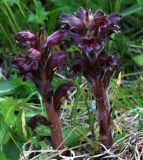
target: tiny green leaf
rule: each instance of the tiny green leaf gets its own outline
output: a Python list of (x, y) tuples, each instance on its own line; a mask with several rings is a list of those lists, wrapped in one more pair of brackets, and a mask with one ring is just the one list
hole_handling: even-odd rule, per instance
[(143, 55), (140, 55), (133, 57), (133, 59), (136, 63), (138, 65), (142, 66), (143, 64)]

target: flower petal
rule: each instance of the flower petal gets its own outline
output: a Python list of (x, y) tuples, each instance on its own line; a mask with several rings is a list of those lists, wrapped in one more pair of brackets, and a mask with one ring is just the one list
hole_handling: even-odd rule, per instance
[(120, 59), (120, 56), (117, 54), (110, 56), (108, 56), (105, 52), (106, 56), (101, 53), (97, 60), (97, 63), (98, 67), (102, 69), (102, 70), (106, 69), (107, 70), (116, 70), (118, 68), (118, 64)]
[(39, 61), (41, 57), (41, 53), (37, 50), (33, 48), (30, 48), (28, 51), (27, 56), (33, 60), (38, 61)]
[(111, 59), (109, 64), (106, 64), (108, 65), (104, 68), (103, 83), (105, 88), (107, 88), (109, 85), (110, 79), (112, 75), (114, 72), (115, 71), (119, 69), (119, 65), (118, 67), (120, 56), (116, 54), (116, 55), (111, 56)]
[(82, 43), (81, 47), (83, 51), (89, 53), (93, 51), (94, 49), (94, 51), (98, 51), (102, 48), (102, 44), (100, 44), (100, 40), (98, 43), (97, 39), (93, 38), (89, 39), (87, 38), (83, 38), (81, 39)]
[(70, 28), (70, 30), (72, 30), (81, 34), (81, 33), (85, 33), (85, 26), (81, 19), (80, 19), (73, 15), (69, 14), (62, 14), (64, 15), (60, 16), (60, 22), (62, 22), (64, 24), (68, 24)]
[(37, 61), (31, 61), (30, 66), (30, 71), (35, 70), (37, 70), (39, 65)]
[(16, 36), (15, 37), (17, 41), (22, 42), (28, 41), (32, 41), (36, 39), (36, 36), (32, 33), (29, 31), (23, 31), (16, 33)]
[(20, 75), (22, 78), (29, 79), (33, 81), (34, 80), (33, 77), (32, 73), (28, 72), (22, 72), (24, 73), (20, 73)]
[(122, 18), (123, 17), (119, 14), (115, 13), (111, 13), (108, 17), (110, 23), (114, 23), (120, 21)]
[(33, 130), (39, 125), (37, 124), (42, 124), (48, 126), (50, 125), (49, 121), (47, 120), (48, 119), (43, 116), (38, 114), (38, 115), (33, 116), (28, 123), (28, 126)]
[(97, 9), (95, 13), (94, 12), (94, 17), (99, 17), (104, 16), (104, 12), (100, 9)]
[(64, 60), (66, 56), (65, 52), (57, 52), (57, 53), (50, 55), (50, 56), (47, 62), (46, 69), (47, 78), (50, 79), (53, 77), (53, 72), (54, 74), (55, 70), (59, 69), (57, 68), (63, 65), (65, 61)]
[(12, 67), (13, 67), (17, 69), (18, 69), (23, 72), (28, 71), (30, 70), (31, 66), (29, 61), (25, 58), (17, 58), (15, 59), (14, 59), (12, 63)]
[(85, 17), (86, 10), (84, 9), (82, 8), (84, 7), (80, 7), (75, 13), (75, 16), (83, 21), (84, 21)]
[(119, 59), (120, 61), (120, 56), (117, 54), (113, 55), (112, 56), (112, 62), (110, 64), (112, 68), (112, 70), (114, 70), (118, 69)]
[(57, 111), (59, 109), (62, 102), (62, 98), (65, 98), (63, 97), (67, 98), (68, 94), (67, 96), (67, 92), (73, 85), (73, 83), (69, 82), (70, 83), (65, 83), (60, 85), (56, 90), (54, 94), (53, 100), (54, 102), (54, 106)]
[(114, 25), (113, 31), (116, 33), (120, 33), (121, 32), (121, 28), (117, 25)]
[(60, 44), (64, 38), (66, 34), (67, 33), (63, 30), (58, 30), (56, 31), (52, 34), (49, 36), (48, 37), (46, 41), (46, 45), (50, 45), (49, 46)]
[(95, 17), (94, 20), (94, 24), (95, 22), (94, 26), (104, 25), (107, 21), (107, 17), (105, 16), (101, 16), (99, 17)]
[(16, 41), (16, 45), (22, 48), (29, 48), (31, 45), (32, 44), (28, 41), (22, 42)]

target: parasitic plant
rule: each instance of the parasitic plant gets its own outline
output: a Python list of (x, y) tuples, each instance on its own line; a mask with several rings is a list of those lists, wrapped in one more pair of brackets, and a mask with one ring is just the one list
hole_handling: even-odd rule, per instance
[(60, 18), (60, 22), (63, 24), (62, 29), (64, 29), (68, 36), (71, 40), (71, 43), (76, 45), (80, 48), (81, 52), (73, 59), (72, 64), (72, 70), (78, 74), (84, 75), (87, 80), (91, 83), (96, 100), (96, 108), (98, 113), (99, 125), (99, 139), (106, 147), (110, 147), (113, 143), (112, 130), (111, 109), (107, 92), (111, 76), (112, 76), (114, 72), (118, 69), (119, 55), (116, 54), (112, 55), (108, 55), (104, 50), (105, 43), (109, 38), (112, 33), (116, 33), (120, 32), (120, 28), (116, 23), (121, 20), (122, 16), (116, 13), (112, 13), (107, 16), (102, 10), (98, 10), (94, 13), (91, 8), (85, 10), (81, 7), (74, 15), (70, 14), (63, 14)]
[(99, 125), (99, 134), (100, 140), (106, 147), (110, 147), (113, 143), (112, 130), (111, 109), (108, 96), (108, 88), (111, 77), (116, 70), (118, 70), (118, 64), (120, 58), (118, 54), (108, 55), (104, 48), (106, 42), (110, 37), (112, 33), (120, 33), (120, 28), (117, 24), (122, 18), (122, 16), (116, 13), (112, 13), (107, 15), (99, 9), (95, 13), (90, 9), (86, 9), (80, 8), (74, 15), (70, 14), (63, 14), (60, 18), (60, 20), (63, 25), (60, 30), (58, 30), (48, 37), (45, 37), (44, 29), (40, 29), (38, 35), (33, 34), (29, 31), (23, 31), (16, 34), (16, 40), (17, 44), (21, 47), (27, 48), (27, 55), (14, 59), (13, 63), (13, 67), (19, 70), (22, 77), (28, 78), (32, 80), (36, 86), (39, 92), (43, 98), (48, 116), (48, 119), (40, 115), (36, 115), (30, 120), (29, 124), (34, 130), (39, 122), (40, 123), (50, 127), (52, 140), (54, 149), (64, 149), (60, 124), (59, 114), (59, 110), (61, 105), (61, 101), (63, 97), (67, 97), (67, 92), (72, 85), (72, 82), (65, 83), (61, 85), (54, 91), (51, 84), (56, 70), (61, 67), (64, 66), (65, 62), (66, 53), (62, 51), (53, 54), (51, 51), (51, 46), (58, 45), (64, 40), (64, 36), (70, 38), (70, 43), (78, 46), (80, 50), (79, 54), (75, 56), (71, 63), (71, 67), (77, 75), (83, 75), (91, 83), (96, 100), (96, 107), (98, 115)]
[(16, 35), (16, 41), (19, 46), (24, 47), (28, 50), (26, 55), (18, 58), (14, 58), (12, 66), (15, 68), (19, 70), (20, 74), (22, 77), (31, 79), (36, 86), (43, 99), (44, 103), (45, 103), (46, 111), (48, 115), (48, 119), (41, 115), (36, 115), (30, 120), (29, 124), (33, 130), (34, 130), (38, 123), (40, 123), (49, 127), (50, 127), (53, 146), (54, 149), (63, 149), (64, 147), (61, 130), (60, 123), (59, 111), (63, 97), (67, 97), (67, 92), (72, 85), (71, 82), (66, 83), (62, 84), (54, 91), (51, 84), (55, 72), (58, 68), (64, 66), (65, 62), (66, 53), (61, 51), (56, 53), (52, 53), (50, 49), (54, 45), (60, 44), (65, 36), (65, 32), (62, 30), (58, 30), (48, 37), (45, 37), (44, 29), (42, 27), (39, 31), (38, 35), (33, 34), (29, 31), (25, 31), (19, 32)]

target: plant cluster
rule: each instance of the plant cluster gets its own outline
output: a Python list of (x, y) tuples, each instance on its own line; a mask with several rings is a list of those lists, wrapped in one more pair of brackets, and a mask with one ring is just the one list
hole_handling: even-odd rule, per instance
[(50, 127), (52, 140), (54, 149), (63, 149), (64, 147), (61, 130), (59, 116), (59, 111), (61, 104), (61, 100), (63, 97), (67, 97), (67, 92), (73, 84), (70, 82), (61, 85), (54, 91), (52, 87), (51, 83), (53, 79), (55, 71), (61, 67), (67, 67), (65, 59), (68, 53), (64, 51), (53, 53), (52, 49), (54, 45), (60, 45), (64, 41), (69, 41), (71, 45), (76, 45), (80, 50), (78, 54), (74, 56), (74, 58), (70, 60), (70, 69), (79, 76), (83, 75), (92, 86), (95, 97), (97, 103), (96, 108), (98, 115), (100, 129), (99, 130), (100, 141), (107, 147), (109, 147), (113, 144), (112, 130), (111, 109), (108, 96), (108, 88), (111, 77), (116, 70), (118, 70), (119, 58), (119, 54), (108, 55), (104, 48), (106, 41), (108, 40), (112, 33), (120, 33), (120, 28), (117, 23), (122, 19), (122, 16), (116, 13), (112, 13), (107, 16), (102, 10), (98, 10), (94, 13), (91, 8), (86, 10), (81, 7), (74, 15), (70, 14), (63, 14), (59, 19), (62, 24), (61, 29), (55, 32), (47, 37), (45, 36), (44, 29), (40, 29), (38, 35), (36, 35), (29, 31), (24, 31), (16, 33), (16, 38), (17, 44), (21, 47), (26, 47), (28, 51), (26, 55), (19, 58), (15, 58), (13, 62), (13, 67), (17, 68), (20, 72), (20, 76), (31, 79), (36, 86), (39, 92), (43, 98), (48, 116), (48, 119), (40, 115), (37, 115), (32, 118), (29, 123), (33, 129), (36, 127), (38, 122)]

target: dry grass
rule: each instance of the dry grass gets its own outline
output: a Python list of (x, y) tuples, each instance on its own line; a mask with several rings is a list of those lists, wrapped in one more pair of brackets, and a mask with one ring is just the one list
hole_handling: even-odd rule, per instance
[[(142, 160), (143, 158), (143, 129), (139, 129), (138, 124), (138, 115), (133, 114), (131, 111), (127, 112), (127, 111), (123, 113), (125, 114), (121, 114), (121, 116), (117, 116), (114, 120), (121, 130), (122, 131), (126, 131), (126, 132), (125, 136), (116, 141), (113, 145), (112, 148), (108, 149), (104, 146), (101, 143), (100, 145), (102, 149), (102, 152), (97, 154), (93, 153), (93, 149), (92, 145), (88, 143), (84, 143), (78, 146), (76, 146), (72, 148), (67, 148), (61, 151), (57, 151), (52, 149), (53, 148), (49, 146), (47, 149), (39, 150), (33, 150), (33, 146), (28, 141), (23, 147), (23, 156), (22, 154), (20, 160), (52, 160), (56, 159), (75, 160), (90, 160), (95, 159), (100, 160), (104, 159), (115, 160)], [(118, 132), (116, 131), (118, 130), (114, 129), (114, 133)], [(65, 156), (65, 152), (67, 156)], [(85, 114), (84, 117), (85, 119)], [(90, 133), (89, 136), (90, 138)]]

